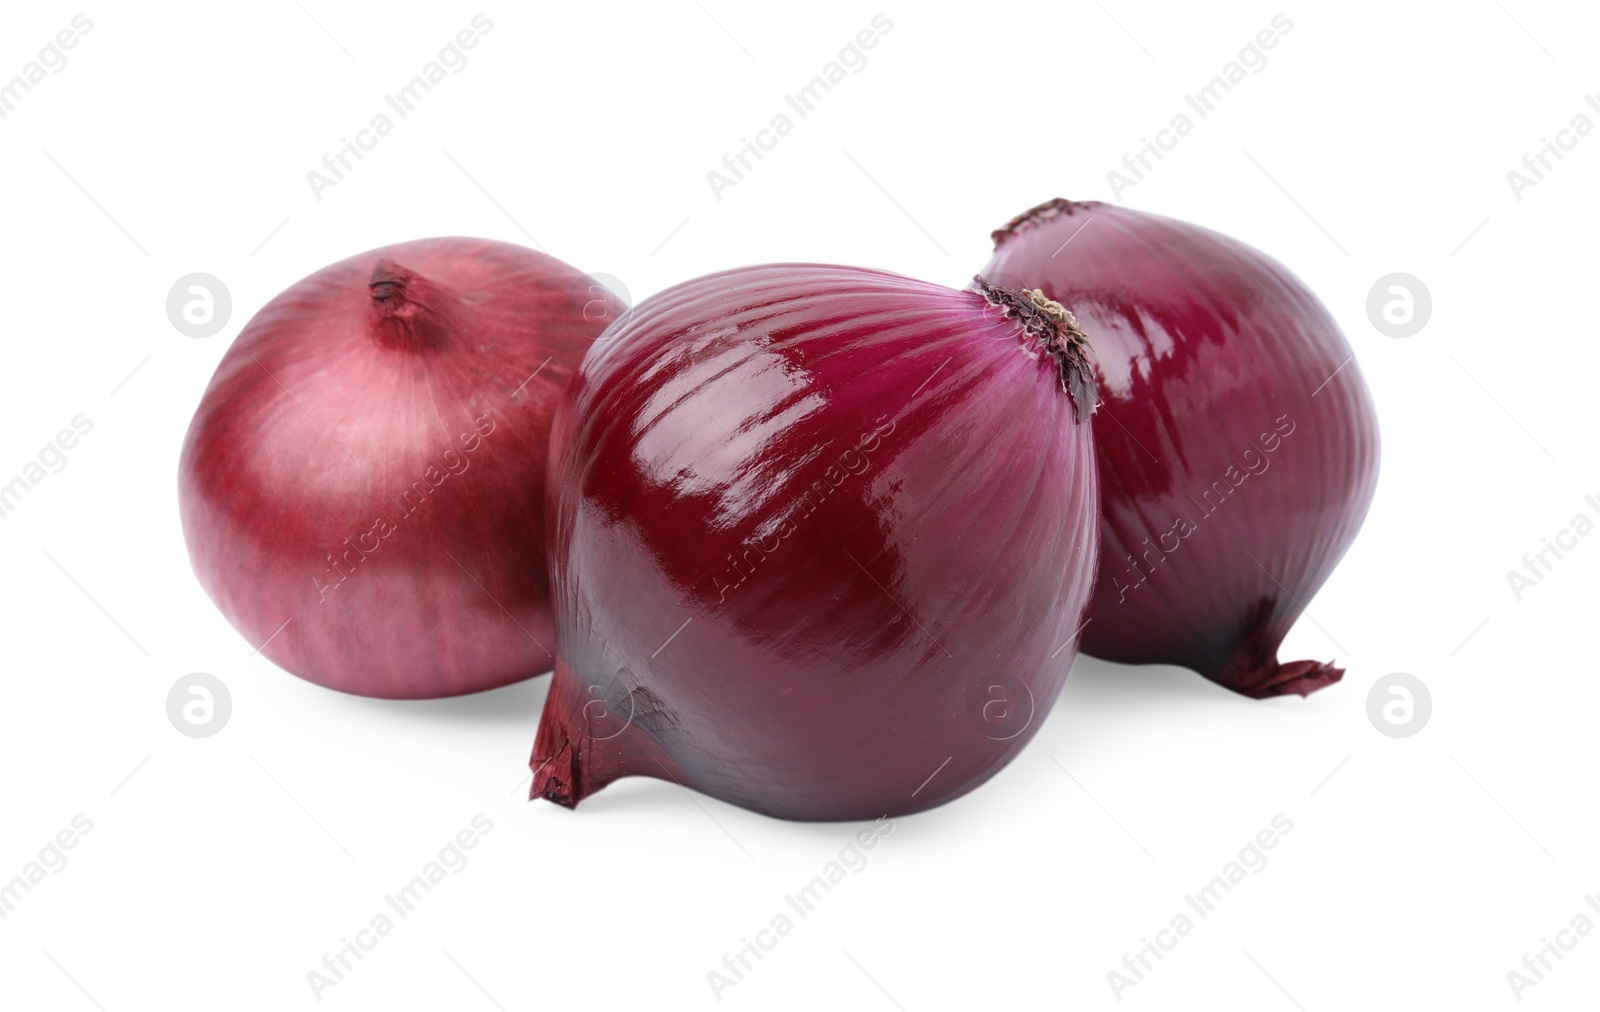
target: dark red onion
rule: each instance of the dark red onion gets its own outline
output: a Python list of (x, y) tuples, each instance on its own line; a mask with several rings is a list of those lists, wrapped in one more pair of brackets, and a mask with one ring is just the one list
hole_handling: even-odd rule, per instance
[(983, 276), (1035, 288), (1074, 310), (1088, 335), (1103, 402), (1094, 426), (1103, 495), (1102, 562), (1083, 642), (1085, 652), (1118, 662), (1181, 664), (1253, 698), (1311, 691), (1340, 680), (1342, 669), (1314, 661), (1276, 662), (1279, 643), (1351, 544), (1366, 514), (1376, 483), (1379, 449), (1375, 412), (1349, 345), (1322, 303), (1282, 265), (1244, 244), (1197, 226), (1113, 205), (1055, 200), (1030, 210), (994, 233), (996, 250)]
[(192, 561), (201, 583), (232, 624), (275, 663), (304, 678), (343, 691), (395, 699), (446, 696), (501, 686), (548, 670), (554, 649), (541, 505), (550, 421), (561, 390), (590, 344), (622, 307), (594, 291), (586, 275), (544, 254), (489, 240), (446, 238), (414, 241), (363, 253), (318, 271), (277, 296), (248, 323), (220, 363), (189, 429), (180, 464), (180, 507)]
[(791, 264), (738, 269), (680, 284), (633, 309), (587, 355), (554, 421), (548, 519), (559, 658), (531, 761), (535, 794), (569, 807), (621, 776), (663, 777), (756, 811), (796, 820), (860, 819), (932, 808), (991, 778), (1032, 736), (1067, 675), (1094, 572), (1096, 491), (1087, 414), (1094, 400), (1076, 326), (1060, 307), (1015, 291), (956, 291), (865, 268)]

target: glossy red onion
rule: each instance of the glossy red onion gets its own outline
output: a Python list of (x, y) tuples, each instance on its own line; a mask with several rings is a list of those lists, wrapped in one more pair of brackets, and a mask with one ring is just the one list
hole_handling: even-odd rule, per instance
[(539, 252), (481, 239), (427, 239), (373, 250), (326, 267), (278, 295), (247, 324), (218, 367), (189, 429), (180, 464), (180, 508), (192, 562), (203, 587), (245, 638), (283, 668), (325, 686), (363, 695), (397, 698), (442, 697), (500, 686), (550, 669), (554, 639), (543, 536), (543, 490), (550, 423), (560, 392), (592, 341), (623, 307), (577, 270)]
[(1373, 496), (1380, 455), (1374, 407), (1349, 345), (1322, 303), (1282, 265), (1249, 246), (1204, 228), (1118, 206), (1055, 200), (1029, 211), (994, 233), (996, 250), (983, 275), (1036, 288), (1074, 310), (1088, 336), (1103, 402), (1094, 422), (1103, 500), (1101, 568), (1084, 637), (1084, 652), (1119, 662), (1182, 664), (1229, 688), (1253, 697), (1310, 692), (1339, 680), (1344, 672), (1330, 663), (1276, 660), (1279, 644), (1355, 538)]
[(535, 794), (570, 807), (620, 776), (643, 775), (672, 780), (752, 810), (795, 820), (852, 820), (927, 809), (963, 794), (999, 771), (1035, 733), (1069, 670), (1094, 571), (1096, 488), (1087, 415), (1094, 397), (1075, 326), (1061, 307), (1014, 292), (957, 291), (873, 270), (791, 263), (734, 270), (684, 283), (637, 306), (587, 355), (555, 419), (548, 515), (558, 646), (555, 674), (532, 756)]

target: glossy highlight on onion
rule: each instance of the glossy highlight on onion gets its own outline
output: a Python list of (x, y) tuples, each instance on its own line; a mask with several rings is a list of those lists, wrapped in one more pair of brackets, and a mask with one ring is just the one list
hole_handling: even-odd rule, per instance
[(1069, 672), (1095, 569), (1097, 493), (1088, 416), (1095, 396), (1072, 315), (1034, 293), (976, 284), (962, 292), (870, 269), (783, 263), (728, 271), (678, 285), (637, 306), (593, 347), (574, 378), (554, 422), (547, 514), (558, 647), (555, 674), (531, 758), (533, 794), (570, 807), (621, 776), (664, 778), (767, 815), (806, 820), (868, 819), (934, 808), (992, 777), (1032, 738)]
[(1377, 416), (1350, 347), (1324, 305), (1285, 267), (1245, 244), (1198, 226), (1114, 205), (1055, 200), (1024, 213), (994, 233), (995, 251), (983, 274), (994, 281), (1040, 288), (1048, 297), (1071, 307), (1089, 337), (1102, 403), (1094, 421), (1103, 499), (1102, 560), (1084, 639), (1084, 652), (1122, 663), (1178, 663), (1247, 696), (1306, 695), (1343, 677), (1341, 668), (1319, 661), (1278, 662), (1278, 645), (1355, 538), (1375, 491), (1379, 457)]
[(222, 359), (189, 429), (180, 464), (180, 509), (195, 573), (220, 610), (251, 644), (288, 671), (332, 689), (387, 698), (435, 698), (497, 687), (550, 669), (554, 641), (543, 534), (543, 497), (550, 420), (561, 391), (592, 342), (624, 307), (584, 274), (542, 253), (483, 239), (441, 238), (402, 243), (350, 257), (296, 283), (257, 312)]

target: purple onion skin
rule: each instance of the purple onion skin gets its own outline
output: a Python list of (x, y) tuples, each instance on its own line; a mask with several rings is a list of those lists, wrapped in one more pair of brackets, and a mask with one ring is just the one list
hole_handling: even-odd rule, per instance
[(920, 811), (960, 796), (1000, 771), (1035, 733), (1067, 677), (1095, 570), (1097, 490), (1088, 417), (1092, 392), (1076, 407), (1056, 359), (986, 297), (857, 267), (788, 264), (744, 268), (689, 281), (645, 301), (609, 331), (583, 361), (554, 422), (548, 516), (559, 657), (532, 758), (534, 794), (570, 807), (620, 776), (666, 778), (754, 811), (796, 820), (855, 820)]
[(1117, 206), (1056, 200), (1034, 209), (995, 233), (996, 250), (982, 275), (995, 283), (1036, 287), (1075, 313), (1087, 333), (1103, 402), (1094, 422), (1103, 499), (1101, 567), (1084, 636), (1085, 653), (1122, 663), (1178, 663), (1246, 696), (1305, 695), (1342, 678), (1342, 669), (1315, 661), (1277, 662), (1280, 642), (1351, 544), (1367, 512), (1377, 480), (1380, 441), (1374, 407), (1349, 345), (1322, 303), (1282, 265), (1242, 243), (1194, 225)]
[(561, 391), (590, 344), (623, 308), (582, 273), (544, 254), (489, 240), (443, 238), (414, 241), (363, 253), (315, 272), (276, 297), (249, 321), (216, 370), (188, 432), (180, 463), (180, 510), (194, 569), (203, 587), (245, 639), (286, 671), (348, 693), (389, 698), (432, 698), (490, 689), (550, 670), (554, 645), (543, 534), (543, 494), (550, 422)]

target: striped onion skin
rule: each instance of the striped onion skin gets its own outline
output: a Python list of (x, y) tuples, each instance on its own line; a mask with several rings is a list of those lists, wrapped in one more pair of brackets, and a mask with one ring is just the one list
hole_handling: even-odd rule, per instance
[[(996, 774), (1037, 731), (1071, 667), (1095, 568), (1097, 491), (1087, 400), (1075, 405), (1062, 364), (1003, 302), (870, 269), (780, 263), (734, 270), (689, 281), (645, 301), (616, 323), (586, 356), (554, 420), (546, 511), (557, 629), (556, 673), (533, 750), (534, 794), (570, 807), (617, 778), (636, 774), (668, 779), (755, 811), (796, 820), (852, 820), (922, 811), (961, 795)], [(1080, 352), (1076, 375), (1091, 382)]]
[(1102, 562), (1083, 643), (1085, 652), (1117, 662), (1182, 664), (1246, 696), (1305, 695), (1342, 678), (1343, 669), (1319, 661), (1278, 662), (1280, 643), (1352, 543), (1369, 509), (1379, 470), (1377, 415), (1349, 345), (1323, 304), (1282, 265), (1247, 245), (1202, 227), (1113, 205), (1055, 200), (1030, 210), (993, 234), (997, 248), (983, 274), (997, 282), (1034, 286), (1075, 312), (1088, 336), (1102, 400), (1094, 425), (1103, 493)]
[(589, 347), (624, 307), (590, 278), (551, 256), (510, 244), (475, 238), (430, 238), (370, 250), (322, 268), (276, 296), (247, 323), (220, 362), (187, 432), (179, 467), (180, 513), (193, 567), (205, 590), (242, 636), (283, 669), (328, 688), (365, 696), (410, 699), (453, 696), (503, 686), (552, 669), (553, 635), (543, 534), (543, 493), (550, 425), (560, 394)]

